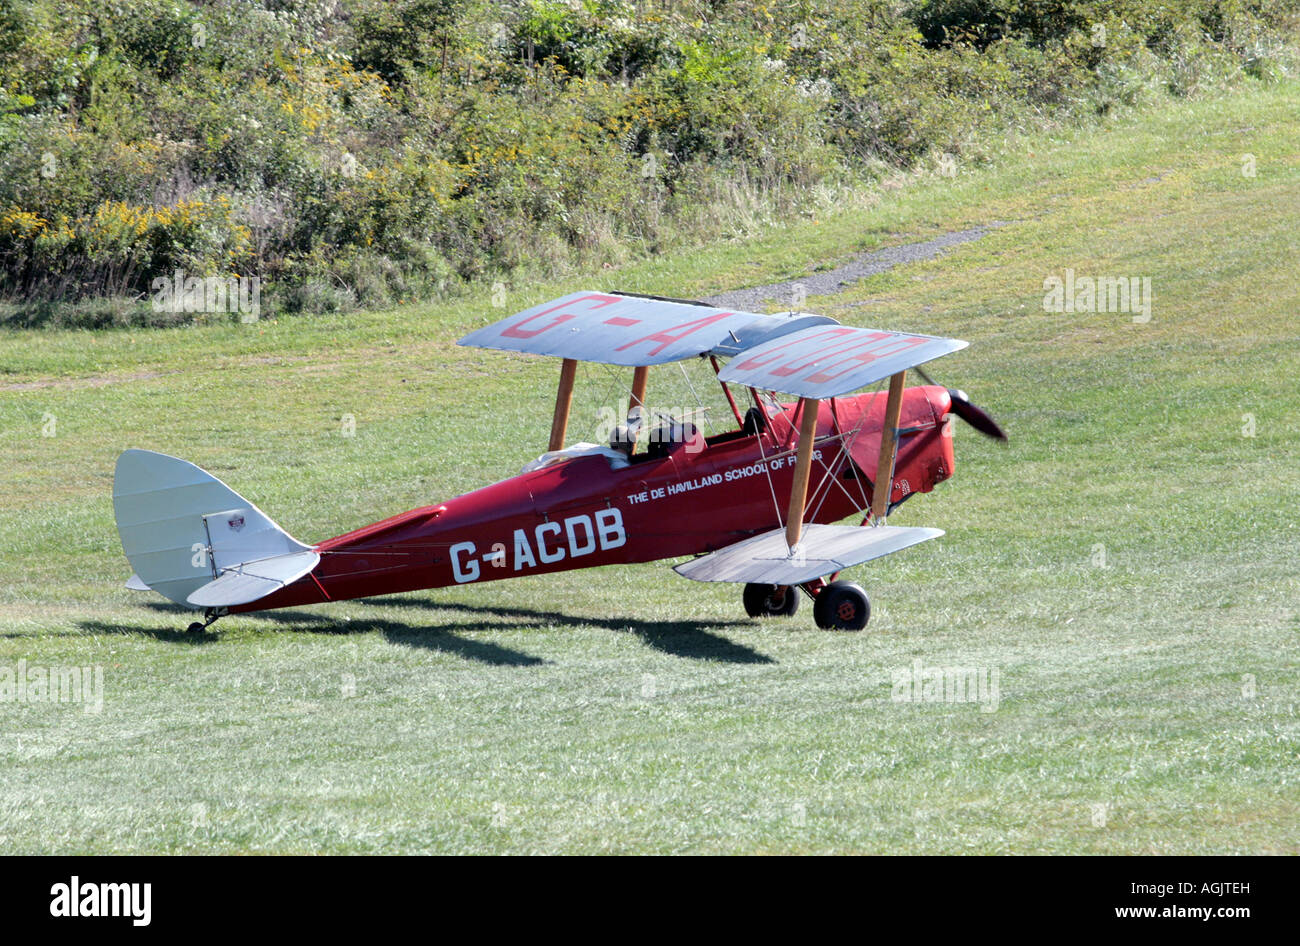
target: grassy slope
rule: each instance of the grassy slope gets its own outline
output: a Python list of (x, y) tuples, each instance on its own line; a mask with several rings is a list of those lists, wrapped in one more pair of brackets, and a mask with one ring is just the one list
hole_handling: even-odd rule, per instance
[[(127, 591), (108, 498), (115, 453), (136, 445), (181, 454), (220, 474), (301, 538), (314, 539), (506, 475), (541, 448), (555, 365), (451, 347), (454, 338), (493, 315), (486, 299), (351, 317), (147, 332), (0, 335), (0, 663), (104, 664), (107, 703), (99, 716), (68, 706), (0, 704), (0, 839), (7, 851), (437, 851), (1300, 852), (1296, 701), (1298, 442), (1294, 402), (1300, 359), (1295, 262), (1300, 252), (1296, 85), (1195, 103), (1018, 149), (993, 168), (913, 182), (877, 201), (743, 242), (575, 282), (694, 295), (830, 266), (855, 249), (1000, 219), (1009, 225), (936, 261), (901, 268), (807, 307), (854, 322), (960, 335), (974, 345), (936, 366), (943, 380), (969, 389), (1013, 431), (1009, 450), (959, 432), (957, 478), (900, 510), (897, 521), (945, 527), (946, 539), (858, 570), (876, 605), (870, 632), (853, 636), (811, 631), (811, 613), (761, 626), (744, 619), (737, 588), (689, 584), (654, 566), (579, 573), (224, 621), (199, 641), (178, 632), (190, 618)], [(1071, 267), (1081, 274), (1151, 276), (1156, 291), (1152, 319), (1042, 312), (1042, 279)], [(998, 668), (1001, 706), (893, 704), (891, 671), (921, 657), (927, 665)], [(607, 372), (588, 370), (584, 418), (610, 390)], [(551, 284), (510, 293), (511, 310), (572, 287)], [(57, 437), (40, 437), (43, 414), (57, 417)], [(356, 437), (340, 437), (341, 415), (356, 416)], [(1242, 176), (1242, 153), (1255, 155), (1257, 176)], [(1257, 436), (1241, 436), (1245, 413), (1254, 414)]]

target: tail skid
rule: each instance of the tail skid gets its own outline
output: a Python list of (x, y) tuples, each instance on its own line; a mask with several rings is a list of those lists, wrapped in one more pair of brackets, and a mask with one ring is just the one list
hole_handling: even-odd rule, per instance
[(125, 553), (135, 572), (127, 587), (139, 588), (135, 580), (176, 603), (196, 608), (217, 609), (256, 601), (311, 572), (321, 558), (314, 548), (297, 541), (255, 506), (212, 475), (189, 462), (153, 451), (126, 450), (117, 461), (113, 495), (116, 522)]

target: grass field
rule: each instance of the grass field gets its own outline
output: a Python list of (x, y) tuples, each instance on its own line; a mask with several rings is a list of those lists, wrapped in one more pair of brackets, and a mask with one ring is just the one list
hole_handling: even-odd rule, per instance
[[(848, 322), (965, 337), (972, 347), (932, 366), (941, 381), (967, 389), (1011, 431), (1007, 448), (958, 430), (956, 478), (901, 508), (892, 521), (943, 527), (945, 538), (851, 572), (873, 595), (873, 623), (862, 635), (814, 631), (808, 605), (793, 619), (759, 624), (745, 618), (737, 588), (681, 581), (662, 564), (575, 573), (223, 620), (199, 637), (183, 633), (190, 614), (121, 587), (129, 573), (112, 522), (110, 491), (115, 455), (133, 445), (180, 455), (210, 469), (308, 542), (504, 477), (544, 449), (556, 364), (452, 346), (470, 328), (505, 314), (484, 295), (447, 307), (170, 330), (0, 334), (0, 666), (103, 666), (103, 707), (0, 701), (0, 848), (7, 852), (486, 852), (1300, 853), (1298, 516), (1300, 308), (1300, 86), (1285, 83), (1014, 144), (993, 166), (922, 177), (764, 236), (550, 286), (507, 287), (509, 312), (581, 285), (697, 296), (834, 266), (855, 251), (1001, 220), (1004, 225), (938, 259), (896, 269), (805, 305)], [(1044, 311), (1044, 279), (1076, 275), (1150, 277), (1151, 315)], [(895, 671), (924, 664), (997, 672), (998, 703), (894, 702)], [(622, 378), (589, 368), (571, 434), (580, 438)], [(682, 380), (666, 370), (650, 376), (652, 400), (683, 403)]]

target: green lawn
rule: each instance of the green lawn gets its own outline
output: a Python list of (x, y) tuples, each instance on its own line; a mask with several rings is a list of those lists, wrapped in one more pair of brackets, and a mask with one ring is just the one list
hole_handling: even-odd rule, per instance
[[(504, 311), (482, 295), (444, 307), (169, 330), (0, 334), (0, 666), (103, 666), (103, 711), (67, 704), (0, 702), (0, 848), (7, 852), (551, 852), (1300, 853), (1298, 613), (1300, 300), (1300, 86), (1285, 83), (1011, 144), (994, 166), (923, 176), (763, 236), (556, 284), (509, 287)], [(931, 367), (941, 381), (967, 389), (1011, 431), (1007, 448), (958, 430), (956, 478), (901, 508), (892, 521), (945, 528), (947, 537), (849, 573), (872, 593), (873, 622), (862, 635), (814, 631), (808, 604), (794, 619), (758, 624), (745, 618), (737, 587), (687, 583), (660, 564), (576, 573), (223, 620), (199, 638), (182, 632), (191, 616), (149, 595), (130, 593), (110, 509), (113, 460), (126, 447), (183, 455), (219, 475), (308, 542), (502, 478), (544, 449), (556, 364), (453, 346), (467, 329), (580, 285), (698, 296), (834, 266), (855, 251), (996, 221), (1006, 225), (937, 259), (892, 270), (805, 306), (848, 322), (965, 337), (972, 347)], [(1075, 274), (1151, 278), (1152, 317), (1043, 311), (1045, 277)], [(998, 706), (892, 701), (896, 669), (922, 664), (998, 672)], [(585, 367), (571, 436), (582, 438), (631, 373)], [(680, 405), (687, 389), (672, 369), (651, 374), (651, 395)]]

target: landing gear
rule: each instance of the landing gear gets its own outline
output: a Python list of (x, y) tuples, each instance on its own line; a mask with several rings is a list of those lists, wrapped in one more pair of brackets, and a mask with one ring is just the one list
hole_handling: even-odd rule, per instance
[(744, 586), (743, 601), (746, 612), (751, 617), (767, 617), (790, 616), (795, 614), (799, 605), (799, 596), (796, 588), (789, 586), (779, 586), (749, 583)]
[(194, 622), (189, 625), (187, 629), (187, 633), (194, 634), (199, 634), (221, 617), (227, 613), (226, 608), (209, 608), (204, 611), (205, 619), (203, 622)]
[(830, 630), (859, 631), (866, 627), (870, 616), (870, 603), (866, 593), (859, 585), (846, 581), (834, 581), (819, 590), (814, 600), (814, 619), (819, 628)]

